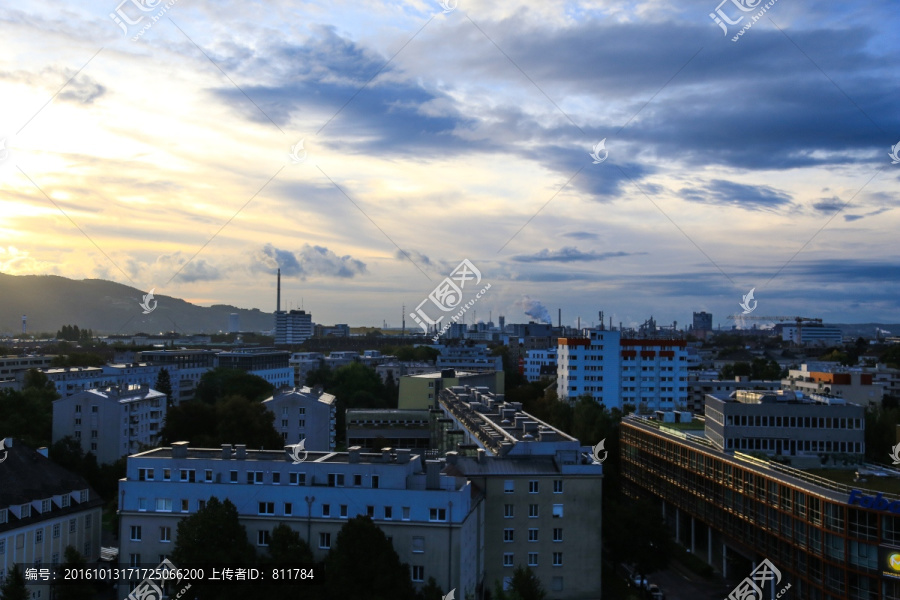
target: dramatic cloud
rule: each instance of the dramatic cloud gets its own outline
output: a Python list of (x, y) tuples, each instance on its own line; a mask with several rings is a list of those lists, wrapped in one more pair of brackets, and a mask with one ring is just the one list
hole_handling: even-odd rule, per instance
[(313, 246), (306, 244), (297, 252), (277, 248), (270, 244), (266, 244), (253, 258), (252, 269), (274, 274), (279, 267), (283, 276), (304, 279), (310, 276), (322, 276), (327, 277), (350, 278), (367, 273), (367, 268), (365, 263), (348, 255), (339, 256), (327, 248), (320, 246)]
[(753, 186), (722, 180), (714, 179), (702, 188), (683, 188), (680, 192), (681, 197), (690, 201), (711, 204), (735, 206), (747, 210), (769, 210), (787, 207), (791, 205), (791, 198), (788, 194), (764, 185)]
[(583, 252), (574, 247), (564, 247), (558, 250), (543, 249), (534, 254), (528, 255), (520, 255), (512, 257), (512, 260), (519, 262), (586, 262), (607, 260), (611, 258), (630, 256), (634, 253), (622, 252), (624, 251), (596, 253), (598, 252)]

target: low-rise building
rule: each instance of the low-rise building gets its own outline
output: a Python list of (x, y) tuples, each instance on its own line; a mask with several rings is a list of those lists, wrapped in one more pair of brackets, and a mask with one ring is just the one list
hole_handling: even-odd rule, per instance
[(546, 377), (555, 378), (557, 365), (557, 348), (527, 350), (524, 360), (524, 375), (529, 382), (539, 381)]
[(272, 348), (244, 348), (218, 353), (217, 358), (217, 366), (223, 368), (238, 369), (263, 378), (277, 389), (284, 387), (292, 387), (294, 383), (294, 369), (289, 365), (290, 353)]
[[(310, 544), (316, 560), (323, 560), (347, 519), (367, 514), (391, 541), (402, 562), (409, 564), (413, 584), (420, 590), (431, 576), (443, 590), (456, 589), (459, 599), (482, 595), (484, 511), (483, 494), (464, 478), (442, 474), (440, 461), (426, 461), (407, 450), (364, 453), (356, 446), (345, 452), (309, 452), (299, 464), (291, 451), (248, 450), (241, 445), (219, 449), (189, 448), (187, 442), (177, 442), (170, 447), (155, 449), (128, 457), (126, 477), (119, 483), (120, 557), (133, 564), (157, 563), (160, 556), (169, 555), (176, 540), (178, 522), (201, 509), (212, 496), (233, 502), (252, 545), (265, 553), (273, 527), (284, 522)], [(128, 595), (128, 586), (121, 586), (120, 599)]]
[(306, 379), (309, 372), (323, 367), (325, 363), (325, 357), (323, 353), (319, 352), (299, 352), (292, 353), (288, 363), (294, 370), (294, 387), (301, 387), (306, 385)]
[(18, 390), (22, 388), (21, 384), (24, 377), (24, 373), (32, 369), (40, 370), (49, 368), (55, 356), (51, 355), (43, 356), (26, 355), (22, 356), (12, 355), (0, 356), (0, 389), (13, 389)]
[[(6, 438), (0, 446), (0, 520), (0, 582), (17, 563), (24, 571), (24, 565), (37, 568), (49, 568), (64, 562), (66, 548), (70, 545), (89, 561), (97, 561), (100, 551), (102, 520), (102, 500), (83, 478), (61, 467), (47, 458), (44, 451), (37, 451), (12, 438)], [(31, 598), (51, 598), (49, 585), (27, 582)]]
[(114, 462), (123, 456), (156, 445), (165, 419), (167, 403), (165, 394), (145, 386), (114, 387), (86, 390), (53, 402), (53, 421), (52, 438), (55, 443), (68, 435), (79, 442), (85, 453), (92, 452), (101, 464)]
[(875, 382), (872, 372), (864, 372), (860, 369), (849, 369), (842, 367), (833, 367), (827, 370), (816, 370), (811, 364), (801, 364), (801, 369), (790, 369), (788, 377), (782, 380), (782, 389), (786, 391), (797, 391), (806, 394), (821, 394), (832, 395), (853, 403), (865, 406), (872, 405), (881, 405), (884, 392), (884, 385)]
[(710, 375), (701, 372), (699, 380), (692, 377), (693, 372), (689, 372), (687, 409), (698, 414), (702, 414), (704, 410), (706, 395), (713, 395), (721, 397), (726, 396), (737, 390), (757, 390), (772, 391), (781, 389), (781, 380), (752, 380), (746, 376), (737, 376), (732, 380), (720, 380), (716, 374)]
[(295, 444), (305, 440), (304, 446), (307, 451), (327, 451), (335, 449), (336, 423), (336, 400), (333, 395), (325, 393), (319, 388), (302, 387), (298, 388), (282, 389), (269, 398), (263, 401), (263, 405), (274, 415), (274, 428), (281, 434), (285, 444)]
[(426, 361), (399, 361), (393, 360), (375, 366), (376, 372), (383, 381), (387, 383), (388, 375), (392, 376), (395, 382), (398, 382), (401, 377), (405, 375), (415, 375), (424, 373), (435, 372), (434, 364)]
[(425, 451), (430, 448), (431, 436), (429, 410), (385, 409), (347, 409), (346, 414), (347, 445), (379, 451), (382, 446)]
[(491, 355), (490, 350), (485, 346), (441, 346), (439, 355), (436, 363), (436, 369), (455, 369), (468, 372), (483, 371), (503, 371), (503, 364), (501, 355)]
[(435, 371), (413, 375), (401, 376), (399, 386), (399, 401), (398, 408), (404, 409), (427, 410), (436, 406), (436, 399), (442, 389), (455, 386), (470, 386), (484, 387), (495, 393), (504, 393), (505, 380), (503, 371), (469, 372), (452, 369), (445, 369), (440, 371)]
[(198, 349), (194, 350), (184, 349), (173, 349), (171, 350), (163, 350), (141, 351), (139, 360), (166, 368), (169, 372), (174, 397), (171, 401), (176, 404), (194, 399), (196, 388), (203, 374), (216, 367), (216, 351)]

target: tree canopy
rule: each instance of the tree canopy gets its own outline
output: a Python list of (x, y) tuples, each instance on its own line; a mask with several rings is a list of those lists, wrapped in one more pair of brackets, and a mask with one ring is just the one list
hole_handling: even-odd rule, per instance
[(530, 567), (519, 565), (514, 569), (509, 588), (504, 591), (499, 582), (495, 582), (494, 600), (543, 600), (547, 595), (542, 583)]
[(212, 405), (226, 396), (240, 396), (248, 400), (259, 402), (272, 395), (274, 387), (263, 378), (239, 369), (233, 369), (218, 367), (208, 371), (202, 375), (196, 390), (195, 399)]
[(24, 576), (18, 564), (14, 564), (8, 573), (4, 582), (0, 587), (0, 600), (29, 600), (31, 596), (26, 586)]
[(36, 448), (50, 445), (52, 433), (52, 404), (59, 396), (54, 386), (43, 373), (32, 369), (26, 372), (23, 383), (23, 389), (19, 391), (8, 389), (0, 390), (0, 439), (10, 436), (20, 440), (25, 444)]
[(213, 404), (209, 404), (196, 400), (184, 402), (167, 410), (165, 422), (160, 434), (162, 443), (167, 444), (177, 441), (189, 441), (193, 447), (218, 447), (222, 444), (242, 443), (252, 448), (283, 449), (284, 442), (280, 434), (274, 429), (274, 414), (265, 407), (261, 402), (249, 400), (239, 395), (230, 395)]

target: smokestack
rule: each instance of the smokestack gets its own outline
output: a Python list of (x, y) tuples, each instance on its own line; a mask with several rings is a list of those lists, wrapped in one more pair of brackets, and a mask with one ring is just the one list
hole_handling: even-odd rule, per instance
[(561, 327), (561, 308), (559, 308), (558, 311), (558, 327), (562, 328)]
[(281, 296), (280, 270), (280, 267), (277, 272), (277, 299), (276, 312), (281, 312), (281, 306), (280, 302)]

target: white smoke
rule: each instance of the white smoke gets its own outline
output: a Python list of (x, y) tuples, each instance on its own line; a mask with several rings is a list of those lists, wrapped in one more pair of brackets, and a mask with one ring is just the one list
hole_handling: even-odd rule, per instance
[(539, 323), (543, 323), (552, 324), (552, 319), (550, 314), (546, 307), (539, 301), (531, 299), (530, 297), (526, 295), (515, 304), (521, 308), (524, 313)]

